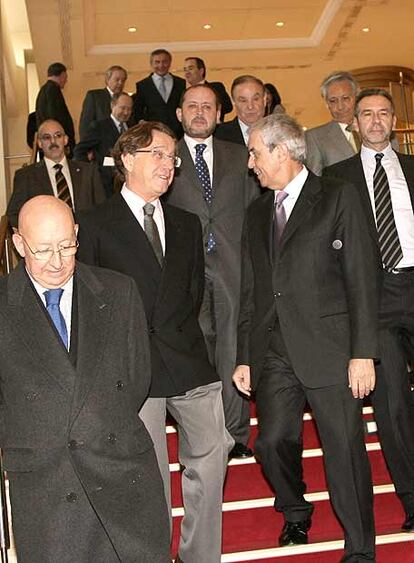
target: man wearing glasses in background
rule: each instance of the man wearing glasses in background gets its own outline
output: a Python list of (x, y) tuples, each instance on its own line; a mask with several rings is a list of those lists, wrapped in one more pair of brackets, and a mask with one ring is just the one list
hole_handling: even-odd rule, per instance
[(119, 271), (134, 277), (143, 300), (149, 328), (152, 365), (152, 380), (149, 397), (139, 413), (153, 439), (163, 479), (167, 502), (171, 507), (170, 478), (165, 427), (166, 409), (176, 419), (179, 437), (179, 461), (183, 465), (182, 486), (185, 513), (182, 521), (178, 560), (187, 563), (219, 563), (221, 548), (221, 515), (222, 493), (228, 454), (235, 443), (225, 428), (221, 391), (222, 383), (209, 362), (205, 343), (198, 321), (204, 286), (204, 256), (200, 221), (195, 215), (160, 201), (160, 197), (168, 190), (180, 161), (176, 154), (176, 141), (171, 129), (159, 122), (144, 122), (130, 129), (119, 138), (113, 152), (116, 167), (125, 181), (121, 191), (96, 209), (80, 215), (80, 260)]
[(68, 142), (68, 138), (63, 128), (56, 120), (46, 120), (40, 126), (38, 133), (38, 146), (44, 153), (44, 159), (37, 163), (22, 168), (16, 171), (13, 184), (13, 190), (6, 213), (12, 227), (17, 228), (17, 220), (20, 209), (27, 200), (38, 195), (54, 195), (69, 205), (73, 211), (85, 210), (105, 200), (105, 193), (96, 164), (68, 160), (65, 155), (65, 148)]
[(144, 563), (166, 563), (170, 561), (168, 518), (162, 483), (151, 439), (137, 413), (146, 398), (150, 381), (150, 357), (144, 308), (133, 281), (117, 273), (89, 267), (75, 262), (77, 229), (70, 208), (55, 197), (42, 195), (31, 199), (22, 207), (13, 241), (23, 259), (10, 275), (0, 280), (0, 339), (1, 445), (9, 480), (14, 534), (19, 563), (42, 563), (53, 561), (64, 563), (115, 563), (133, 561)]

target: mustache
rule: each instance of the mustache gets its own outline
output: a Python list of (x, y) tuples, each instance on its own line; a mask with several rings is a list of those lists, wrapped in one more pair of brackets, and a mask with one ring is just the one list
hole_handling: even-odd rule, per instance
[(54, 149), (54, 148), (58, 149), (60, 147), (55, 143), (53, 143), (49, 145), (48, 150)]

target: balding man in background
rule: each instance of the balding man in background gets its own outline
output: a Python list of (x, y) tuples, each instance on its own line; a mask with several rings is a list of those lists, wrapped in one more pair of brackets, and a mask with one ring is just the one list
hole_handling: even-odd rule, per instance
[(65, 155), (65, 148), (68, 142), (68, 138), (62, 126), (57, 121), (47, 120), (40, 125), (38, 136), (38, 144), (44, 155), (44, 159), (37, 163), (23, 167), (15, 172), (13, 190), (6, 212), (12, 227), (17, 227), (17, 219), (20, 209), (27, 200), (38, 195), (53, 195), (67, 203), (75, 211), (86, 210), (101, 202), (106, 198), (97, 167), (93, 164), (68, 160)]
[(359, 137), (352, 127), (354, 117), (355, 97), (358, 91), (358, 84), (351, 73), (344, 71), (336, 71), (325, 78), (322, 83), (320, 89), (321, 94), (332, 117), (331, 121), (320, 126), (307, 130), (305, 134), (307, 148), (306, 161), (308, 168), (318, 175), (322, 175), (322, 169), (352, 156), (358, 152), (360, 145)]
[(144, 309), (133, 280), (117, 273), (76, 263), (77, 230), (70, 207), (52, 196), (37, 196), (26, 203), (19, 213), (18, 231), (13, 236), (14, 244), (23, 259), (10, 275), (0, 280), (0, 377), (2, 433), (0, 443), (9, 480), (14, 535), (19, 563), (70, 563), (169, 562), (169, 528), (163, 488), (151, 439), (137, 413), (147, 394), (150, 382), (150, 357)]
[(92, 123), (79, 143), (75, 146), (74, 155), (75, 159), (87, 161), (92, 156), (98, 165), (106, 196), (109, 197), (114, 194), (114, 180), (115, 170), (112, 157), (109, 163), (105, 161), (106, 157), (110, 157), (112, 149), (121, 134), (128, 129), (128, 122), (131, 116), (133, 103), (132, 99), (125, 91), (114, 95), (110, 102), (111, 108), (111, 116)]
[(117, 65), (113, 65), (105, 71), (105, 88), (88, 90), (84, 99), (79, 124), (79, 134), (82, 141), (89, 127), (97, 121), (107, 118), (111, 115), (111, 101), (113, 97), (120, 94), (124, 89), (125, 83), (127, 79), (127, 71), (121, 66)]
[(237, 115), (234, 119), (219, 126), (215, 132), (215, 138), (247, 146), (248, 142), (248, 129), (264, 116), (265, 112), (266, 95), (264, 85), (262, 81), (254, 76), (248, 75), (238, 76), (233, 82), (231, 89), (231, 95), (233, 100)]

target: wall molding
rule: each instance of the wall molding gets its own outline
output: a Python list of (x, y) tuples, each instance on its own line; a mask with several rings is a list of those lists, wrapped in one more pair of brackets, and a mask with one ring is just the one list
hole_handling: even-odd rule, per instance
[[(306, 37), (302, 37), (237, 40), (194, 41), (180, 42), (162, 42), (162, 46), (175, 53), (180, 52), (190, 52), (222, 51), (245, 50), (301, 48), (313, 48), (319, 45), (323, 39), (334, 17), (345, 0), (328, 0), (310, 36)], [(148, 53), (160, 47), (161, 42), (156, 43), (110, 44), (94, 45), (88, 49), (87, 55), (106, 55)]]

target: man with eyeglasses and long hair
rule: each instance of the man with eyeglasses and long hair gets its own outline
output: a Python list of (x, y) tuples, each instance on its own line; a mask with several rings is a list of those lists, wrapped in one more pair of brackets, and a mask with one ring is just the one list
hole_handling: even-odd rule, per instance
[(12, 227), (16, 228), (19, 211), (25, 202), (36, 195), (54, 195), (69, 205), (73, 211), (85, 210), (105, 200), (105, 194), (98, 170), (94, 163), (79, 162), (67, 159), (65, 155), (65, 148), (68, 142), (68, 138), (62, 126), (55, 120), (46, 120), (40, 126), (38, 133), (38, 144), (44, 155), (44, 159), (37, 163), (23, 167), (15, 172), (13, 190), (6, 213)]
[(167, 192), (181, 159), (176, 154), (176, 140), (172, 131), (161, 122), (143, 122), (124, 133), (118, 140), (113, 152), (115, 163), (124, 181), (121, 192), (93, 210), (80, 215), (80, 259), (92, 264), (116, 270), (134, 277), (143, 300), (149, 328), (152, 365), (152, 380), (148, 399), (139, 413), (153, 439), (163, 479), (167, 503), (171, 506), (170, 479), (165, 424), (167, 409), (177, 422), (179, 441), (179, 461), (184, 468), (182, 474), (182, 488), (185, 511), (181, 526), (178, 561), (186, 563), (219, 563), (221, 550), (221, 518), (222, 492), (228, 454), (234, 443), (225, 428), (221, 391), (222, 383), (210, 364), (198, 317), (204, 290), (204, 258), (201, 225), (197, 216), (159, 200)]
[(161, 477), (151, 439), (137, 413), (146, 397), (150, 381), (150, 356), (144, 308), (133, 280), (118, 273), (76, 263), (77, 230), (71, 209), (63, 202), (53, 196), (43, 195), (31, 199), (22, 207), (13, 241), (23, 259), (10, 275), (0, 279), (0, 402), (1, 430), (0, 443), (9, 480), (14, 536), (19, 563), (43, 563), (55, 561), (66, 563), (170, 562), (168, 517)]

